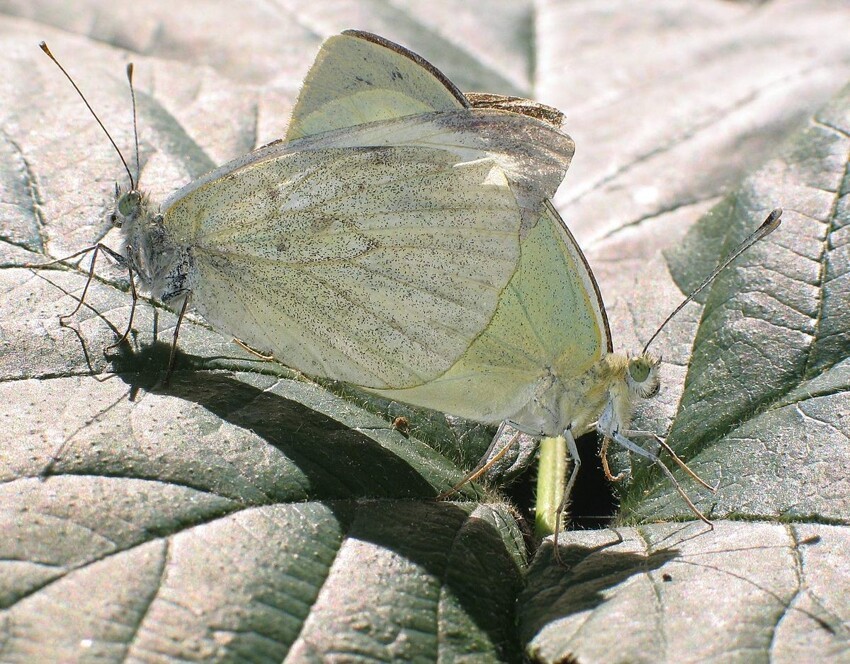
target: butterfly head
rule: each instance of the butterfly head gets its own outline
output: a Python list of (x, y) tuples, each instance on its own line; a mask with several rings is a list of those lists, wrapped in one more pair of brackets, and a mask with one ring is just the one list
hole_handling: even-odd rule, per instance
[(162, 280), (172, 266), (174, 255), (173, 247), (167, 244), (163, 228), (163, 217), (152, 206), (148, 195), (134, 187), (126, 188), (116, 186), (114, 207), (108, 218), (111, 225), (121, 231), (125, 257), (131, 269), (140, 279), (143, 287), (157, 294), (165, 288), (154, 288), (154, 284)]

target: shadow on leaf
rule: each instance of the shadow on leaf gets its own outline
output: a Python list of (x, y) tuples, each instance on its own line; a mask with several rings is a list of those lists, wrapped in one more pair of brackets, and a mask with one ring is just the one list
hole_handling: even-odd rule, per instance
[(592, 547), (573, 544), (561, 545), (560, 556), (565, 566), (560, 566), (554, 561), (551, 540), (547, 540), (538, 552), (527, 574), (528, 584), (521, 594), (518, 603), (524, 608), (520, 629), (524, 641), (530, 641), (547, 625), (572, 615), (592, 611), (606, 601), (606, 591), (618, 588), (632, 576), (644, 575), (663, 566), (680, 555), (679, 549), (671, 548), (653, 552), (647, 555), (630, 552), (620, 552), (615, 549), (623, 540), (619, 538), (611, 542)]

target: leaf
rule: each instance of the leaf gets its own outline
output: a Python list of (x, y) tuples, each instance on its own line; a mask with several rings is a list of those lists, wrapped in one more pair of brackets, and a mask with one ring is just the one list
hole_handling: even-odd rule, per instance
[[(840, 658), (848, 652), (846, 597), (848, 487), (842, 472), (848, 430), (845, 290), (846, 101), (843, 95), (815, 115), (850, 77), (849, 15), (831, 3), (705, 1), (680, 7), (556, 2), (315, 3), (124, 3), (4, 2), (0, 91), (0, 431), (0, 653), (3, 660), (316, 660), (519, 661), (524, 652), (542, 662), (576, 655), (580, 660), (679, 661), (753, 654), (764, 659)], [(181, 328), (177, 372), (170, 388), (161, 386), (175, 320), (172, 312), (140, 301), (130, 347), (102, 352), (123, 330), (131, 313), (127, 275), (101, 261), (84, 307), (62, 327), (86, 281), (87, 266), (30, 271), (22, 265), (67, 255), (101, 240), (116, 246), (105, 217), (115, 181), (124, 177), (114, 153), (54, 66), (35, 47), (44, 38), (74, 76), (126, 154), (133, 141), (123, 64), (135, 62), (143, 184), (158, 201), (207, 169), (283, 135), (288, 111), (321, 40), (348, 27), (371, 30), (407, 45), (438, 66), (463, 89), (530, 96), (563, 110), (578, 153), (555, 203), (588, 254), (605, 298), (617, 348), (636, 348), (735, 240), (775, 204), (785, 207), (784, 226), (661, 334), (665, 387), (641, 412), (635, 426), (664, 434), (708, 479), (721, 479), (715, 532), (673, 522), (622, 530), (621, 544), (607, 531), (562, 534), (567, 571), (553, 564), (547, 543), (528, 567), (514, 507), (471, 486), (452, 504), (431, 501), (473, 464), (490, 437), (486, 429), (308, 380), (247, 353), (195, 317)], [(680, 501), (656, 475), (638, 466), (622, 502), (625, 519), (691, 518)], [(408, 439), (390, 425), (400, 413), (412, 419)]]
[(848, 584), (837, 563), (845, 556), (849, 533), (846, 527), (733, 522), (722, 521), (707, 535), (703, 525), (666, 524), (573, 534), (561, 554), (569, 569), (553, 564), (550, 546), (540, 550), (529, 571), (529, 583), (521, 595), (521, 639), (529, 642), (528, 651), (533, 661), (605, 661), (616, 662), (701, 661), (792, 661), (796, 659), (834, 661), (846, 658), (850, 620), (845, 600)]
[[(739, 193), (693, 229), (692, 247), (710, 246), (721, 228), (727, 246), (744, 234), (753, 209), (778, 190), (786, 209), (783, 227), (716, 280), (707, 298), (694, 344), (678, 415), (669, 434), (669, 442), (689, 455), (691, 469), (719, 485), (718, 495), (700, 501), (718, 517), (734, 515), (764, 518), (846, 520), (850, 503), (846, 480), (830, 471), (849, 462), (847, 443), (850, 402), (850, 291), (848, 243), (843, 237), (850, 221), (846, 199), (850, 180), (846, 174), (850, 152), (850, 88), (845, 89), (781, 150), (779, 155), (745, 182)], [(646, 516), (682, 514), (676, 495), (665, 481), (664, 486), (643, 497), (637, 513)], [(680, 266), (690, 272), (687, 259)]]

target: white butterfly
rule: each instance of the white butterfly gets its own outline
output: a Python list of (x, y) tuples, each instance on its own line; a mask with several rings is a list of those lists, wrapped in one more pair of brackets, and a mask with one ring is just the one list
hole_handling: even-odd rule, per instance
[(413, 387), (434, 379), (450, 368), (491, 319), (503, 290), (516, 269), (521, 238), (534, 226), (540, 210), (562, 179), (574, 151), (573, 141), (551, 125), (523, 115), (489, 109), (434, 110), (423, 105), (424, 112), (336, 128), (292, 140), (278, 141), (227, 164), (178, 190), (159, 208), (131, 181), (129, 190), (119, 190), (112, 222), (122, 230), (124, 252), (117, 253), (98, 245), (124, 264), (149, 295), (183, 312), (189, 302), (220, 331), (236, 336), (252, 346), (272, 351), (278, 359), (310, 375), (325, 376), (371, 388)]
[[(580, 462), (574, 438), (592, 429), (659, 465), (698, 517), (708, 523), (657, 456), (627, 438), (635, 401), (654, 396), (659, 390), (659, 360), (645, 349), (635, 356), (615, 353), (600, 291), (578, 244), (548, 200), (534, 226), (522, 236), (519, 261), (490, 321), (446, 372), (411, 387), (399, 382), (382, 390), (360, 384), (381, 396), (491, 424), (504, 423), (536, 436), (564, 436), (570, 453), (576, 463), (563, 496), (568, 495)], [(369, 33), (350, 31), (327, 40), (307, 78), (293, 114), (289, 136), (302, 136), (348, 126), (368, 117), (394, 118), (423, 110), (479, 107), (509, 109), (527, 117), (533, 115), (557, 127), (562, 117), (558, 111), (526, 100), (479, 94), (464, 95), (430, 64), (400, 46)], [(775, 211), (760, 229), (718, 271), (756, 240), (778, 227), (779, 211)], [(674, 460), (703, 485), (709, 488), (673, 454)], [(711, 281), (713, 274), (691, 296)]]

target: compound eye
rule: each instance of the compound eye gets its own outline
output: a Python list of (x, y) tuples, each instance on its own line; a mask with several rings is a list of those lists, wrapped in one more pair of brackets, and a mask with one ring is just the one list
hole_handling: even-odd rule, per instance
[(637, 358), (632, 360), (629, 364), (628, 370), (631, 378), (637, 383), (644, 383), (648, 378), (651, 370), (649, 363), (643, 358)]
[(117, 207), (118, 207), (118, 212), (124, 217), (131, 217), (138, 209), (141, 201), (141, 197), (139, 193), (135, 191), (131, 191), (122, 195), (119, 199)]
[(660, 360), (647, 354), (636, 357), (629, 358), (626, 380), (630, 390), (633, 394), (640, 398), (649, 398), (654, 396), (659, 392), (660, 384), (658, 373), (658, 368)]

